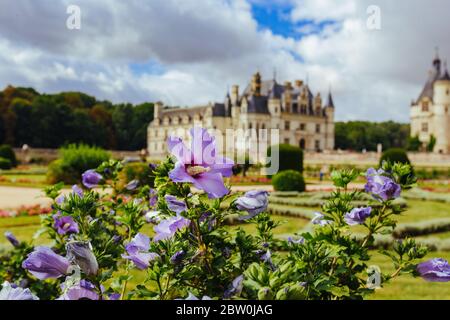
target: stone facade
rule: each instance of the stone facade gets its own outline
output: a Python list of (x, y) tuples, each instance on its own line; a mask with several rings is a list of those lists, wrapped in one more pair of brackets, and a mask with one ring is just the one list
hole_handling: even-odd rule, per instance
[(428, 79), (418, 99), (411, 104), (411, 136), (418, 136), (423, 145), (424, 149), (434, 135), (436, 141), (433, 152), (448, 154), (450, 153), (450, 78), (446, 64), (443, 71), (441, 69), (441, 60), (437, 54), (433, 62), (433, 66)]
[[(331, 93), (328, 94), (327, 100), (324, 104), (320, 93), (313, 95), (308, 85), (299, 79), (293, 83), (286, 81), (283, 85), (274, 80), (261, 81), (261, 76), (258, 71), (253, 77), (249, 84), (241, 94), (237, 85), (232, 86), (231, 93), (227, 93), (223, 103), (213, 103), (203, 106), (184, 108), (165, 108), (161, 102), (155, 104), (154, 119), (148, 127), (148, 147), (149, 157), (156, 160), (165, 157), (167, 153), (166, 142), (169, 135), (173, 134), (180, 128), (187, 129), (197, 126), (209, 129), (216, 129), (223, 133), (228, 129), (241, 129), (246, 130), (257, 129), (279, 129), (279, 140), (275, 143), (286, 143), (299, 146), (308, 151), (334, 150), (334, 105)], [(274, 140), (270, 144), (275, 144)]]

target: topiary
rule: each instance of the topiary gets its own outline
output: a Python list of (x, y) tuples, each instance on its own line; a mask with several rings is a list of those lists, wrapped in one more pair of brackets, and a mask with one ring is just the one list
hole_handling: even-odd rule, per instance
[(0, 157), (0, 169), (5, 170), (11, 169), (12, 167), (11, 161), (8, 159), (6, 159), (2, 157)]
[(398, 163), (407, 164), (411, 164), (411, 163), (407, 155), (407, 153), (404, 149), (398, 148), (391, 148), (383, 152), (383, 153), (380, 159), (380, 167), (383, 161), (387, 161), (393, 163), (400, 162)]
[(296, 191), (301, 192), (305, 191), (305, 182), (303, 177), (298, 171), (292, 170), (285, 170), (287, 171), (282, 171), (276, 174), (272, 179), (272, 185), (276, 191)]
[(298, 147), (292, 145), (286, 144), (281, 144), (277, 146), (272, 146), (268, 148), (267, 152), (267, 156), (271, 159), (273, 148), (278, 147), (279, 153), (279, 170), (277, 171), (294, 170), (299, 172), (303, 172), (303, 157), (304, 157), (302, 149)]
[(17, 160), (14, 151), (10, 145), (0, 145), (0, 157), (6, 159), (8, 159), (10, 162), (12, 167), (15, 167), (17, 164)]

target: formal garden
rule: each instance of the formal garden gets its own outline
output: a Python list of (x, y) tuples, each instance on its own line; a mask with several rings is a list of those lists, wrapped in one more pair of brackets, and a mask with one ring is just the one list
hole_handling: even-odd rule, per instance
[[(304, 165), (302, 155), (288, 147), (280, 147), (282, 172), (272, 177), (258, 175), (255, 166), (245, 165), (237, 166), (215, 154), (211, 163), (196, 158), (179, 138), (168, 141), (172, 156), (160, 163), (129, 162), (111, 158), (110, 154), (102, 149), (71, 145), (60, 150), (59, 159), (49, 164), (15, 164), (10, 151), (4, 154), (11, 164), (0, 173), (0, 186), (44, 188), (48, 204), (0, 208), (0, 248), (0, 279), (5, 282), (0, 296), (5, 299), (328, 299), (449, 299), (450, 268), (446, 262), (450, 257), (450, 197), (447, 169), (412, 168), (398, 154), (385, 156), (379, 168), (354, 168), (345, 164), (333, 167), (324, 176), (320, 168)], [(214, 142), (204, 143), (207, 133), (193, 129), (194, 139), (205, 149)]]

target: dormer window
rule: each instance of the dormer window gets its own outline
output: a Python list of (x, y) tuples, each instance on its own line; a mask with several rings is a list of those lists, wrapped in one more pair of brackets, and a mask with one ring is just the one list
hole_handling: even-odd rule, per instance
[(429, 110), (429, 105), (428, 101), (423, 101), (422, 104), (422, 111), (424, 112), (428, 112)]

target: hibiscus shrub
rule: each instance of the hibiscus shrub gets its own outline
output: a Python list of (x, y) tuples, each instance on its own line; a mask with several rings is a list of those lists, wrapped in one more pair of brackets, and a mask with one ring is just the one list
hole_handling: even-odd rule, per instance
[[(124, 187), (117, 183), (124, 165), (117, 161), (108, 161), (82, 175), (82, 187), (74, 185), (70, 194), (61, 194), (60, 184), (46, 189), (47, 195), (54, 200), (52, 213), (44, 218), (42, 231), (52, 239), (51, 247), (24, 245), (27, 250), (22, 250), (10, 234), (9, 239), (14, 246), (15, 264), (5, 278), (5, 262), (0, 263), (0, 274), (6, 281), (0, 295), (3, 299), (190, 299), (361, 299), (375, 290), (374, 286), (367, 286), (367, 279), (378, 279), (381, 286), (399, 275), (409, 273), (418, 274), (430, 281), (450, 281), (450, 268), (445, 260), (435, 259), (417, 265), (418, 260), (425, 256), (427, 250), (409, 239), (397, 242), (392, 249), (381, 251), (392, 260), (396, 272), (387, 274), (368, 268), (375, 235), (391, 233), (396, 224), (395, 218), (405, 210), (394, 202), (403, 189), (410, 188), (415, 182), (408, 165), (384, 163), (379, 170), (370, 169), (366, 174), (367, 183), (364, 192), (371, 196), (364, 206), (354, 207), (354, 199), (361, 199), (362, 191), (348, 190), (348, 185), (358, 177), (359, 173), (353, 170), (334, 172), (332, 176), (336, 188), (312, 221), (313, 227), (310, 231), (294, 235), (286, 240), (276, 239), (273, 231), (278, 225), (267, 212), (269, 194), (264, 191), (250, 191), (244, 194), (232, 194), (222, 178), (231, 176), (233, 163), (215, 154), (215, 140), (203, 129), (192, 129), (192, 145), (190, 149), (178, 138), (169, 139), (168, 148), (172, 155), (150, 172), (154, 179), (154, 186), (131, 182)], [(227, 223), (228, 218), (237, 218), (243, 223), (254, 224), (256, 232), (249, 233), (240, 228), (233, 230)], [(139, 283), (131, 285), (133, 267), (142, 271), (145, 276)], [(365, 230), (364, 237), (356, 236), (352, 229), (357, 225)], [(153, 233), (144, 232), (142, 227), (147, 224), (153, 224)], [(42, 293), (42, 286), (50, 286), (47, 294)], [(21, 283), (24, 278), (34, 280)], [(106, 188), (100, 193), (95, 188)]]

